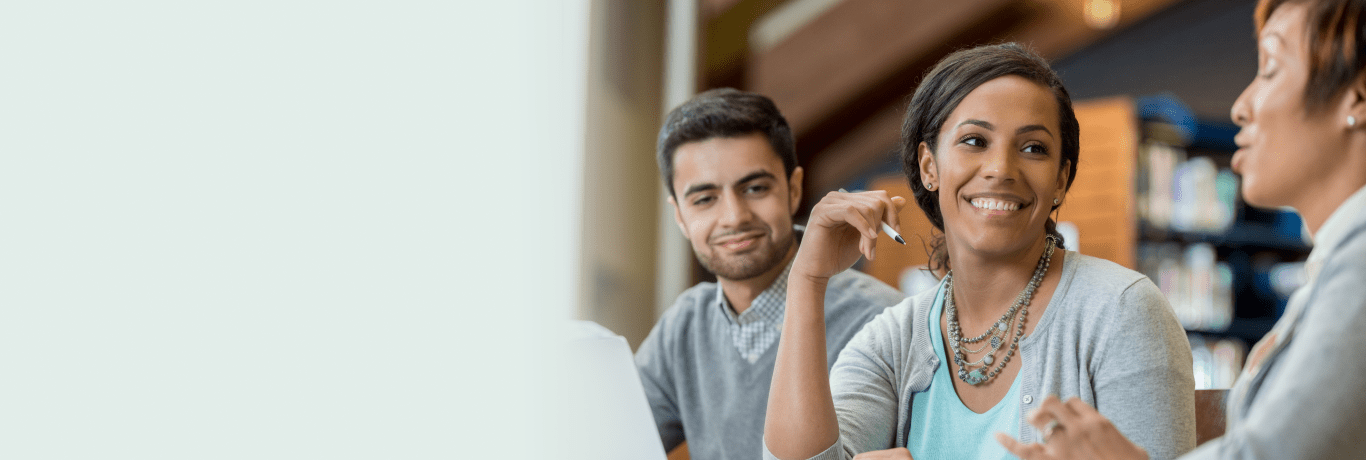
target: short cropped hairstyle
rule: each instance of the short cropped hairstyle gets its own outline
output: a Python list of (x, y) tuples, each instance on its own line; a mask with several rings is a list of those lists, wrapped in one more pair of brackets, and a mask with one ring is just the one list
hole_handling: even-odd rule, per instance
[[(927, 190), (920, 176), (918, 147), (923, 141), (932, 152), (937, 152), (938, 136), (948, 117), (968, 94), (984, 83), (1005, 76), (1019, 76), (1051, 90), (1058, 102), (1061, 149), (1061, 161), (1068, 162), (1069, 174), (1065, 190), (1069, 189), (1076, 177), (1079, 154), (1079, 125), (1074, 113), (1070, 97), (1061, 80), (1044, 59), (1014, 42), (960, 50), (945, 57), (926, 75), (914, 93), (905, 114), (899, 148), (903, 169), (918, 205), (925, 213), (929, 221), (940, 230), (944, 230), (943, 216), (938, 203), (938, 191)], [(941, 238), (932, 243), (931, 269), (947, 268), (947, 252)], [(1057, 238), (1061, 247), (1062, 239), (1050, 217), (1046, 224), (1046, 230)]]
[(789, 179), (797, 165), (793, 136), (787, 122), (770, 99), (757, 93), (745, 92), (730, 88), (710, 90), (697, 95), (670, 112), (659, 132), (657, 143), (657, 159), (664, 184), (668, 189), (670, 196), (674, 196), (674, 155), (677, 148), (686, 143), (703, 141), (713, 138), (739, 137), (755, 133), (762, 133), (783, 164), (786, 175)]
[(1360, 77), (1366, 64), (1366, 17), (1366, 0), (1260, 0), (1254, 15), (1257, 34), (1260, 34), (1266, 22), (1276, 9), (1285, 4), (1296, 3), (1305, 5), (1307, 9), (1305, 28), (1309, 54), (1309, 76), (1304, 95), (1307, 109), (1313, 113), (1325, 108), (1333, 98), (1340, 95)]

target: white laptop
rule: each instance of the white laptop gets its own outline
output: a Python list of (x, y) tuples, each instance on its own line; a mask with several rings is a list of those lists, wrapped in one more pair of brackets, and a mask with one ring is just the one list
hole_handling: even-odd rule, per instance
[(618, 460), (665, 460), (666, 456), (628, 344), (625, 339), (594, 323), (579, 321), (572, 324), (564, 339), (564, 348), (553, 352), (561, 355), (562, 378), (547, 378), (561, 395), (559, 402), (560, 417), (554, 417), (564, 426), (544, 428), (559, 435), (556, 450), (561, 446), (566, 450), (552, 454), (556, 458)]

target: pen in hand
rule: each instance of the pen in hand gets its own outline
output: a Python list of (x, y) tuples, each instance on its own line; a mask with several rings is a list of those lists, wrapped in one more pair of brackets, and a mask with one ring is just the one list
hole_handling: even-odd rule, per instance
[[(906, 243), (902, 236), (889, 225), (884, 221), (881, 222), (881, 227), (884, 232), (894, 240), (900, 244), (905, 245)], [(841, 187), (838, 191), (842, 193), (851, 193)]]

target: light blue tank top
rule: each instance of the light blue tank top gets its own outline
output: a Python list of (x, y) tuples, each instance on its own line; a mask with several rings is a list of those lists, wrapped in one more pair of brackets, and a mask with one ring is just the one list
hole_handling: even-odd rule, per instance
[(943, 313), (944, 290), (942, 284), (930, 310), (930, 339), (940, 364), (927, 390), (913, 395), (911, 419), (906, 439), (913, 458), (920, 460), (949, 459), (1015, 459), (994, 438), (995, 432), (1003, 432), (1013, 437), (1018, 437), (1021, 416), (1018, 395), (1020, 385), (1018, 375), (1004, 398), (985, 413), (977, 414), (964, 405), (954, 389), (945, 352), (945, 344), (939, 324)]

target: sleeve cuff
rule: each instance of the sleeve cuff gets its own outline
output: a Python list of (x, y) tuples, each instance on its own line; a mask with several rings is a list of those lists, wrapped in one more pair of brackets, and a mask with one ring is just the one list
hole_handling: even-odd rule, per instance
[[(838, 440), (825, 450), (806, 460), (843, 460), (841, 455), (842, 449), (841, 444)], [(766, 440), (763, 444), (763, 460), (779, 460), (769, 449)]]

